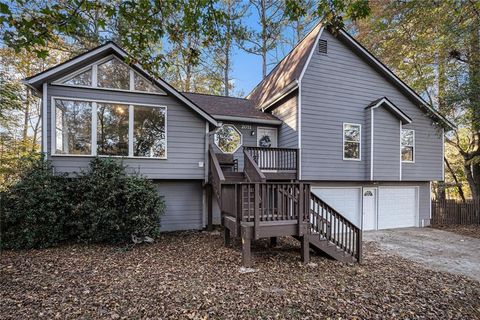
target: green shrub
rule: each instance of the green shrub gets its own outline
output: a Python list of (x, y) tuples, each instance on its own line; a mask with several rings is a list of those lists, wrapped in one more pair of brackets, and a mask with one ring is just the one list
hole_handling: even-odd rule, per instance
[(1, 194), (0, 248), (40, 248), (53, 246), (62, 241), (77, 241), (87, 243), (123, 243), (129, 241), (132, 235), (154, 237), (159, 233), (160, 217), (166, 209), (163, 200), (158, 196), (155, 186), (151, 181), (136, 175), (128, 175), (121, 163), (109, 158), (96, 158), (91, 161), (89, 170), (79, 173), (73, 178), (54, 174), (50, 163), (41, 159), (34, 161), (21, 172), (19, 181)]
[(96, 158), (91, 161), (89, 171), (80, 173), (74, 181), (74, 204), (69, 221), (67, 225), (71, 235), (83, 242), (104, 242), (115, 243), (128, 241), (132, 234), (139, 236), (155, 236), (159, 233), (160, 217), (164, 210), (164, 203), (158, 195), (154, 185), (151, 181), (136, 175), (127, 175), (123, 166), (115, 160), (107, 158)]
[(66, 200), (68, 196), (68, 186), (65, 182), (66, 177), (61, 175), (54, 175), (50, 163), (40, 158), (24, 163), (18, 182), (12, 185), (6, 192), (2, 192), (0, 226), (0, 248), (39, 248), (53, 246), (64, 239), (64, 224), (65, 218), (70, 209), (70, 204)]

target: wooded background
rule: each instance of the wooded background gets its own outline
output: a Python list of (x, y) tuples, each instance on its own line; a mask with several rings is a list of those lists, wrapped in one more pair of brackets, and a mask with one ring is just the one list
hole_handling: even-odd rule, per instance
[[(146, 0), (128, 1), (76, 0), (72, 1), (54, 0), (14, 1), (0, 1), (0, 189), (4, 189), (14, 182), (23, 160), (38, 154), (41, 131), (39, 100), (19, 81), (111, 39), (129, 52), (151, 73), (168, 81), (181, 91), (240, 96), (247, 94), (236, 88), (232, 69), (244, 67), (235, 63), (235, 51), (240, 50), (260, 57), (263, 78), (319, 20), (330, 24), (335, 28), (344, 27), (403, 80), (418, 92), (433, 106), (457, 125), (457, 129), (446, 134), (445, 164), (446, 176), (445, 183), (436, 183), (434, 190), (436, 199), (452, 198), (462, 200), (469, 198), (480, 200), (480, 1), (474, 0), (300, 0), (168, 0), (160, 1)], [(259, 22), (253, 27), (249, 20), (255, 19)]]

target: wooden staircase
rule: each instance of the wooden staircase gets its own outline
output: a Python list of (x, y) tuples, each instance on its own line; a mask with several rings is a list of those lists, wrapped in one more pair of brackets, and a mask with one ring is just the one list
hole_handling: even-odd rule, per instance
[(334, 259), (345, 262), (361, 262), (362, 256), (362, 235), (361, 230), (330, 206), (310, 191), (310, 185), (300, 181), (278, 182), (268, 180), (248, 151), (244, 150), (244, 172), (223, 171), (212, 148), (210, 151), (210, 185), (218, 201), (222, 216), (222, 222), (225, 232), (225, 244), (229, 245), (231, 236), (242, 238), (242, 262), (244, 266), (251, 266), (251, 255), (250, 248), (251, 240), (263, 238), (269, 238), (275, 242), (278, 236), (293, 236), (301, 241), (301, 254), (303, 262), (308, 262), (310, 248), (318, 252), (322, 252)]

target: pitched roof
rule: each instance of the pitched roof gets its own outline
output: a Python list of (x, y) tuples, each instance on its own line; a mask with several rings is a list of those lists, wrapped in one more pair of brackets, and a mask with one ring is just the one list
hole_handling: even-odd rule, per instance
[[(42, 84), (67, 73), (84, 66), (92, 61), (104, 56), (107, 54), (114, 54), (122, 58), (131, 57), (128, 53), (115, 43), (111, 41), (106, 42), (106, 43), (77, 56), (42, 72), (22, 80), (25, 84), (38, 91), (42, 89)], [(142, 68), (140, 64), (136, 63), (133, 63), (129, 66), (151, 81), (156, 85), (179, 100), (192, 109), (209, 122), (216, 126), (218, 125), (217, 121), (208, 113), (194, 103), (161, 78), (157, 78), (153, 76), (148, 72)]]
[(382, 97), (380, 98), (375, 100), (370, 103), (365, 109), (373, 108), (377, 108), (378, 107), (383, 106), (395, 116), (401, 120), (403, 124), (407, 124), (412, 122), (411, 118), (407, 115), (399, 108), (392, 102), (386, 97)]
[(288, 86), (292, 83), (299, 80), (308, 61), (313, 48), (317, 40), (319, 34), (322, 29), (322, 24), (318, 23), (306, 37), (296, 45), (289, 54), (285, 56), (269, 74), (255, 87), (247, 97), (247, 98), (253, 100), (257, 108), (262, 107), (265, 103), (283, 91)]
[(217, 120), (229, 120), (233, 121), (237, 120), (242, 121), (262, 123), (280, 124), (282, 121), (271, 114), (262, 112), (256, 108), (252, 100), (241, 98), (222, 96), (211, 95), (207, 94), (189, 93), (181, 93)]

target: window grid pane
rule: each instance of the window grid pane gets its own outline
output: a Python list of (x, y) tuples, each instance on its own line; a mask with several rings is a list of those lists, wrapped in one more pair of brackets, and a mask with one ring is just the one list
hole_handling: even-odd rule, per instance
[(129, 118), (128, 105), (97, 103), (97, 155), (124, 156), (128, 156), (128, 138), (129, 128), (128, 124)]
[(133, 140), (134, 156), (145, 157), (155, 157), (164, 158), (166, 155), (166, 129), (165, 122), (166, 108), (158, 107), (134, 106)]
[(130, 86), (130, 74), (129, 67), (125, 64), (115, 58), (98, 65), (97, 76), (97, 86), (99, 87), (117, 89), (129, 90)]

